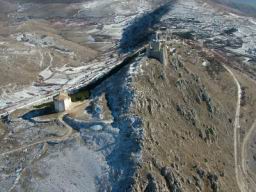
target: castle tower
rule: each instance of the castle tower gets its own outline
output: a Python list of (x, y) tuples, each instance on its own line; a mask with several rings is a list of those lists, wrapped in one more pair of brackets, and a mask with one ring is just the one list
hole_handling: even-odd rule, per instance
[(166, 42), (166, 34), (165, 34), (161, 31), (157, 31), (155, 34), (155, 35), (150, 42), (147, 52), (147, 54), (148, 58), (152, 58), (156, 59), (162, 63), (163, 65), (167, 64), (168, 58)]
[(63, 112), (69, 109), (71, 104), (71, 100), (70, 96), (66, 93), (62, 91), (63, 92), (58, 93), (60, 94), (58, 95), (53, 98), (55, 111), (58, 112)]

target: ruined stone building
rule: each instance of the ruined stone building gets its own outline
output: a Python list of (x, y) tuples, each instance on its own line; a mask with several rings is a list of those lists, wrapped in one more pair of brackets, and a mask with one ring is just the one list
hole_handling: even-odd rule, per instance
[(161, 31), (157, 31), (155, 35), (150, 42), (147, 52), (147, 56), (150, 58), (152, 58), (156, 59), (162, 63), (163, 64), (167, 64), (168, 58), (167, 49), (166, 40), (167, 42), (167, 37), (166, 33), (165, 33)]
[(8, 112), (3, 109), (0, 109), (0, 120), (3, 122), (9, 122), (10, 118), (9, 120), (10, 117)]
[(61, 93), (53, 98), (54, 104), (54, 108), (56, 112), (63, 112), (69, 109), (71, 105), (71, 98), (68, 94), (64, 92), (59, 92)]

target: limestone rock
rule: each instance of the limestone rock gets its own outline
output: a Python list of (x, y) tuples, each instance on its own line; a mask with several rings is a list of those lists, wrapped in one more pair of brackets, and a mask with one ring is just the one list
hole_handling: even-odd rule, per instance
[(145, 188), (144, 192), (158, 192), (159, 190), (159, 188), (156, 180), (152, 174), (148, 174), (147, 179), (148, 177), (148, 183), (146, 189)]
[(215, 174), (209, 173), (208, 175), (208, 179), (210, 183), (210, 186), (213, 192), (219, 192), (220, 191), (219, 186), (219, 184), (218, 179), (219, 179), (217, 175)]
[(165, 179), (167, 184), (170, 191), (175, 192), (180, 192), (182, 191), (182, 187), (180, 182), (175, 176), (171, 168), (169, 167), (164, 167), (163, 169), (162, 167), (161, 173), (162, 175)]

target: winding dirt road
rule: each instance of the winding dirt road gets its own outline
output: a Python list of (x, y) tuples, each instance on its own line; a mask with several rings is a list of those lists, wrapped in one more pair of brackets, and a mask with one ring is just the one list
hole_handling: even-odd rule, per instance
[(256, 129), (256, 119), (246, 135), (243, 141), (241, 150), (242, 166), (242, 171), (248, 175), (248, 178), (252, 186), (254, 186), (253, 190), (250, 190), (255, 192), (256, 190), (256, 181), (255, 183), (253, 176), (252, 178), (253, 173), (251, 173), (251, 172), (246, 162), (246, 161), (248, 157), (247, 152), (248, 154), (248, 145), (251, 139), (253, 134)]
[(6, 152), (0, 154), (0, 158), (1, 156), (5, 156), (13, 153), (22, 151), (29, 148), (40, 144), (49, 143), (59, 143), (67, 140), (68, 139), (69, 139), (73, 132), (73, 128), (68, 125), (68, 124), (63, 121), (63, 117), (67, 114), (66, 113), (62, 113), (58, 118), (59, 121), (67, 128), (67, 132), (62, 136), (61, 137), (57, 137), (49, 138), (42, 140), (26, 145), (23, 146)]
[(241, 96), (242, 92), (240, 83), (239, 82), (234, 74), (227, 66), (223, 65), (225, 69), (229, 72), (237, 86), (237, 100), (235, 117), (234, 126), (234, 150), (235, 166), (235, 170), (237, 183), (241, 192), (255, 192), (256, 190), (256, 184), (246, 169), (245, 157), (246, 159), (245, 153), (246, 149), (245, 148), (248, 141), (256, 126), (256, 120), (249, 131), (243, 141), (243, 144), (241, 144), (241, 137), (240, 120), (240, 116)]

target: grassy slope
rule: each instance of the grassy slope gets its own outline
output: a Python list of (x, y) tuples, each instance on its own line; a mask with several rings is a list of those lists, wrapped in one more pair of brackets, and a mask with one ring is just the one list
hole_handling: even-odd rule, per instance
[[(161, 175), (160, 171), (156, 164), (160, 164), (161, 167), (176, 165), (173, 169), (176, 175), (182, 182), (184, 191), (195, 191), (195, 184), (193, 179), (192, 184), (188, 184), (186, 180), (196, 174), (195, 166), (203, 168), (207, 173), (214, 173), (218, 175), (220, 184), (222, 191), (237, 191), (237, 187), (234, 175), (233, 162), (233, 128), (232, 124), (234, 116), (236, 97), (236, 87), (229, 74), (217, 63), (211, 62), (212, 66), (206, 67), (202, 67), (203, 57), (194, 50), (182, 45), (174, 45), (178, 50), (178, 55), (181, 55), (180, 60), (184, 67), (176, 67), (173, 65), (164, 66), (154, 60), (150, 60), (147, 65), (145, 63), (142, 70), (145, 71), (136, 78), (135, 88), (139, 93), (137, 99), (135, 110), (139, 116), (143, 118), (145, 137), (143, 152), (143, 165), (139, 172), (138, 182), (136, 183), (137, 191), (143, 191), (147, 182), (147, 174), (150, 173), (157, 179), (161, 189), (160, 191), (164, 191), (164, 185), (165, 181)], [(210, 113), (205, 102), (200, 103), (196, 102), (196, 97), (201, 86), (205, 86), (214, 106), (216, 107), (216, 112)], [(186, 112), (193, 110), (196, 114), (196, 124), (194, 125), (191, 117), (187, 118), (177, 111), (177, 104), (184, 106)], [(201, 131), (208, 131), (210, 132), (209, 139), (204, 140), (199, 136)], [(177, 87), (177, 80), (184, 80), (185, 86), (181, 89)], [(205, 188), (209, 187), (209, 181), (205, 177), (202, 181), (204, 184)], [(196, 76), (200, 77), (199, 81), (196, 80)], [(222, 172), (225, 176), (220, 176)]]

